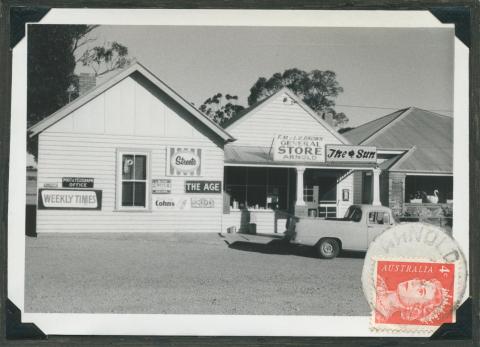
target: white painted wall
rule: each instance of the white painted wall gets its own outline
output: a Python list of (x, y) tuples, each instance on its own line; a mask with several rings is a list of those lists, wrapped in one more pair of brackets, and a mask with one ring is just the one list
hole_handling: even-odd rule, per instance
[(323, 136), (326, 144), (339, 144), (342, 142), (336, 137), (314, 118), (303, 108), (285, 93), (281, 93), (262, 104), (226, 129), (231, 135), (237, 139), (234, 143), (235, 146), (256, 146), (271, 147), (273, 137), (277, 134), (308, 135)]
[[(129, 77), (83, 106), (39, 135), (38, 188), (42, 188), (47, 183), (57, 183), (60, 188), (62, 177), (93, 177), (95, 184), (94, 189), (102, 190), (102, 207), (101, 211), (85, 210), (70, 211), (62, 210), (37, 210), (37, 232), (155, 232), (194, 231), (217, 232), (221, 231), (222, 201), (222, 194), (208, 194), (209, 198), (215, 198), (215, 208), (199, 208), (182, 211), (153, 209), (149, 211), (130, 212), (122, 211), (115, 211), (116, 152), (117, 148), (147, 150), (151, 152), (151, 178), (170, 178), (172, 182), (172, 194), (184, 194), (184, 180), (219, 180), (223, 182), (223, 150), (210, 139), (181, 116), (166, 102), (154, 95), (135, 80)], [(203, 172), (201, 177), (166, 177), (166, 150), (167, 146), (202, 148)], [(187, 196), (196, 197), (206, 196), (199, 194), (190, 194)]]

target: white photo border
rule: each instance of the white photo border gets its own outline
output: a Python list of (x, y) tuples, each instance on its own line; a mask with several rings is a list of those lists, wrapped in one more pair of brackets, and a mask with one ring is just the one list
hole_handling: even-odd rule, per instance
[[(12, 51), (12, 63), (11, 126), (8, 227), (8, 297), (22, 312), (22, 322), (35, 323), (46, 335), (161, 335), (240, 336), (412, 336), (412, 333), (383, 333), (373, 332), (369, 330), (370, 316), (291, 316), (249, 315), (109, 314), (84, 314), (32, 313), (24, 312), (25, 258), (25, 193), (26, 143), (25, 139), (27, 94), (27, 40), (25, 36)], [(154, 25), (189, 25), (232, 26), (274, 26), (293, 27), (297, 26), (336, 27), (421, 28), (453, 28), (453, 24), (442, 24), (429, 11), (385, 11), (263, 10), (177, 10), (155, 9), (142, 10), (136, 9), (51, 9), (39, 23), (44, 24)], [(469, 49), (455, 37), (454, 110), (454, 212), (453, 234), (461, 246), (467, 259), (469, 255), (469, 138), (464, 134), (469, 134)], [(429, 336), (416, 333), (414, 336)], [(465, 297), (468, 297), (468, 284)]]

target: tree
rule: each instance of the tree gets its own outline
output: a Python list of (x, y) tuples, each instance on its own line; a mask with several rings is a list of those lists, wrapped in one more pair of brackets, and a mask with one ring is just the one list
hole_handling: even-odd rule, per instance
[(69, 100), (68, 89), (71, 85), (76, 83), (76, 77), (74, 73), (76, 63), (75, 52), (91, 40), (84, 37), (93, 30), (96, 26), (84, 25), (39, 25), (30, 27), (28, 35), (28, 49), (27, 110), (27, 120), (29, 127), (64, 106)]
[[(77, 79), (74, 73), (76, 63), (75, 52), (91, 40), (85, 36), (97, 27), (90, 25), (35, 25), (29, 27), (28, 37), (27, 70), (27, 127), (31, 126), (57, 110), (77, 96), (76, 91), (69, 93), (69, 87), (78, 83)], [(28, 138), (27, 143), (27, 150), (37, 158), (37, 140)]]
[[(37, 25), (29, 27), (28, 37), (27, 98), (27, 126), (29, 127), (53, 113), (78, 96), (78, 77), (74, 73), (76, 65), (83, 59), (88, 66), (95, 66), (99, 75), (124, 66), (130, 62), (127, 48), (116, 41), (105, 47), (97, 46), (91, 49), (86, 49), (84, 53), (79, 56), (79, 52), (96, 39), (89, 34), (98, 26), (95, 25)], [(36, 139), (27, 138), (27, 149), (36, 159), (38, 150)], [(91, 61), (85, 56), (85, 52), (90, 52)], [(96, 65), (100, 65), (102, 69), (98, 69)]]
[(335, 126), (339, 126), (348, 122), (348, 117), (343, 113), (337, 113), (334, 109), (335, 104), (334, 100), (343, 90), (336, 79), (336, 73), (328, 70), (322, 71), (317, 69), (307, 72), (296, 68), (286, 69), (283, 73), (275, 73), (268, 79), (260, 76), (250, 90), (250, 94), (248, 98), (248, 104), (250, 106), (264, 99), (278, 91), (283, 87), (287, 87), (303, 100), (312, 109), (324, 119), (326, 114), (331, 114)]
[(110, 42), (103, 46), (96, 46), (85, 51), (78, 60), (84, 66), (89, 66), (93, 71), (95, 76), (100, 76), (117, 69), (123, 68), (131, 64), (131, 60), (128, 56), (128, 48), (115, 41), (114, 42)]
[(244, 107), (235, 103), (238, 101), (238, 96), (228, 94), (224, 95), (222, 93), (218, 93), (213, 96), (205, 100), (203, 104), (199, 108), (204, 114), (219, 125), (223, 125), (227, 120), (232, 118), (236, 114), (240, 111), (244, 109)]

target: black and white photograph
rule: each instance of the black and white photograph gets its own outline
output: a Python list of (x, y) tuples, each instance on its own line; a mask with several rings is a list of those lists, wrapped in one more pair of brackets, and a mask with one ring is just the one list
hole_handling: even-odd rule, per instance
[[(456, 95), (456, 59), (459, 44), (453, 24), (443, 24), (428, 12), (419, 17), (431, 24), (396, 27), (333, 25), (267, 25), (254, 20), (248, 25), (141, 24), (131, 25), (97, 24), (31, 23), (26, 26), (23, 61), (26, 92), (24, 139), (24, 202), (25, 225), (24, 240), (24, 279), (21, 309), (32, 318), (51, 314), (57, 323), (65, 315), (161, 315), (166, 319), (189, 315), (200, 317), (276, 317), (304, 319), (319, 317), (363, 319), (366, 335), (372, 310), (362, 288), (362, 269), (369, 246), (385, 231), (400, 225), (424, 223), (456, 240), (468, 258), (468, 179), (468, 154), (462, 160), (454, 146), (468, 149), (468, 139), (456, 136), (468, 120), (468, 106), (461, 108)], [(50, 322), (38, 328), (49, 331)]]

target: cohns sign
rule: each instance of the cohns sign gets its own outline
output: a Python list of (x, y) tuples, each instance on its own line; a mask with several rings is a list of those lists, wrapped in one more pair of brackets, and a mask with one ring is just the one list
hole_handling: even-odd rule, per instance
[(289, 162), (325, 162), (324, 148), (325, 146), (323, 137), (314, 135), (282, 135), (280, 134), (275, 136), (272, 144), (273, 158), (274, 161)]
[(377, 163), (377, 151), (376, 147), (370, 146), (361, 146), (339, 145), (327, 145), (325, 150), (326, 154), (326, 162), (346, 162), (369, 163)]
[(102, 190), (85, 190), (63, 189), (40, 189), (38, 197), (38, 209), (54, 209), (77, 210), (97, 210), (101, 209), (102, 194)]
[(152, 208), (156, 209), (165, 210), (186, 210), (190, 209), (190, 200), (187, 196), (173, 195), (171, 196), (154, 196), (152, 203)]
[(168, 147), (167, 150), (167, 170), (166, 174), (169, 176), (201, 176), (202, 166), (202, 150), (198, 148), (178, 148)]

